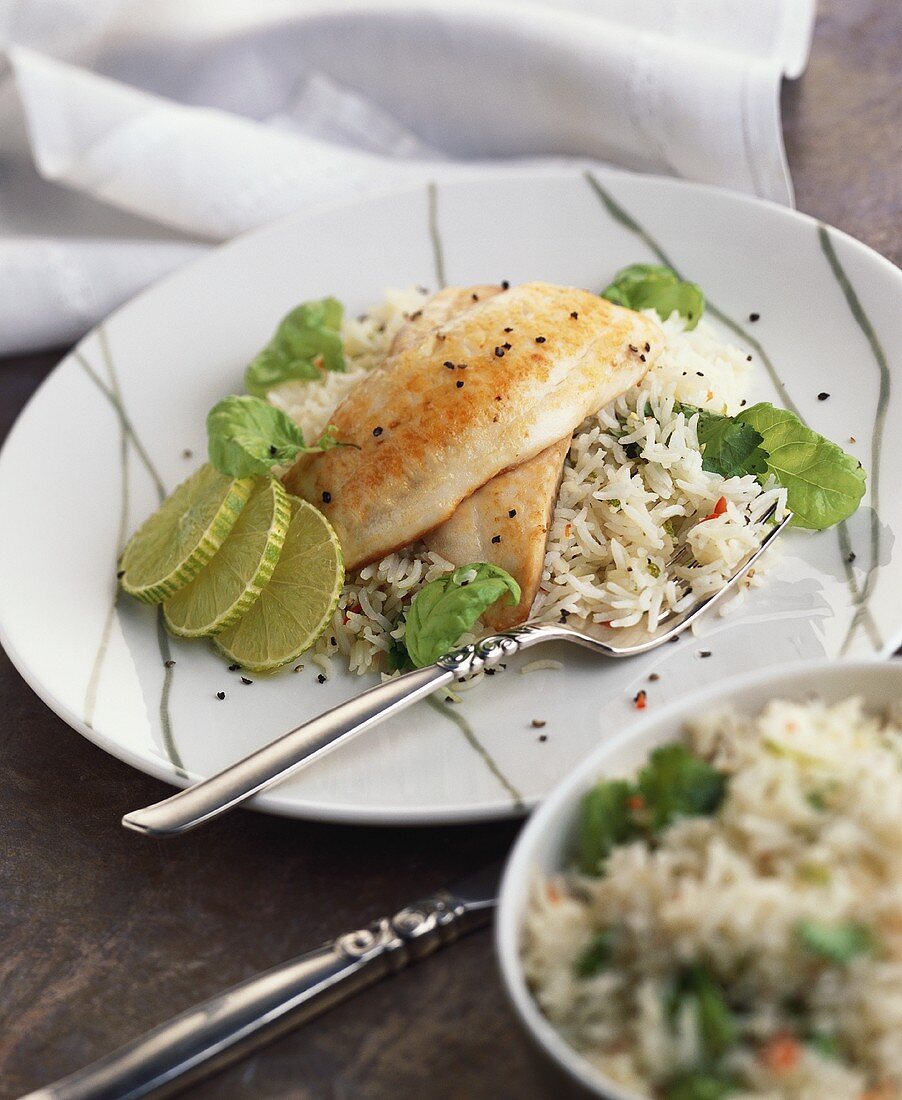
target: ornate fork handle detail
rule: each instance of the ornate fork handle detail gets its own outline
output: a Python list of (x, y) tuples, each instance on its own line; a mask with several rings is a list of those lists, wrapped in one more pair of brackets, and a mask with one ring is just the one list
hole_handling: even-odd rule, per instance
[(519, 651), (525, 638), (532, 632), (528, 629), (516, 629), (506, 632), (489, 636), (459, 649), (438, 659), (437, 665), (452, 672), (456, 680), (460, 681), (480, 671), (493, 668), (506, 659), (511, 657)]
[(390, 970), (400, 969), (409, 962), (426, 956), (439, 947), (456, 939), (461, 933), (460, 920), (465, 914), (465, 907), (449, 893), (443, 891), (401, 910), (393, 916), (381, 918), (365, 928), (342, 935), (334, 942), (335, 949), (350, 959), (363, 959), (378, 953), (387, 954)]

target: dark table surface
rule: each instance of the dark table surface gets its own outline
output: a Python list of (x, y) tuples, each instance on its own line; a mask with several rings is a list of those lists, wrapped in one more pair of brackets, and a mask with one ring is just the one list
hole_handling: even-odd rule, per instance
[[(75, 733), (41, 703), (0, 652), (0, 1095), (13, 1097), (63, 1075), (212, 993), (343, 931), (356, 927), (505, 852), (517, 832), (517, 824), (443, 828), (369, 829), (311, 824), (240, 812), (173, 843), (150, 843), (120, 829), (121, 812), (160, 798), (169, 789), (106, 755)], [(496, 978), (490, 933), (486, 930), (372, 989), (191, 1092), (199, 1097), (370, 1098), (406, 1095), (533, 1098), (544, 1095)], [(784, 88), (785, 135), (800, 209), (843, 229), (899, 263), (902, 148), (899, 55), (902, 48), (902, 11), (897, 0), (822, 0), (811, 61), (803, 80)], [(63, 351), (0, 362), (0, 432), (4, 437), (20, 409)]]

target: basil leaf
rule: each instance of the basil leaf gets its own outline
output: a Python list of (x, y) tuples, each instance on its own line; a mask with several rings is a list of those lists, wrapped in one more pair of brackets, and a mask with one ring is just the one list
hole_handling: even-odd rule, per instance
[(679, 817), (713, 814), (726, 795), (727, 777), (680, 744), (660, 746), (652, 753), (648, 763), (639, 774), (638, 789), (644, 799), (652, 830), (662, 829)]
[(245, 388), (253, 395), (264, 397), (269, 390), (281, 383), (293, 379), (318, 379), (322, 370), (345, 371), (345, 364), (340, 331), (344, 308), (334, 297), (302, 303), (283, 318), (271, 340), (249, 365), (245, 373)]
[(695, 328), (704, 311), (705, 299), (701, 288), (696, 284), (681, 280), (671, 268), (662, 265), (634, 264), (619, 271), (610, 285), (603, 290), (601, 296), (614, 303), (635, 310), (654, 308), (663, 319), (667, 319), (675, 310), (687, 321), (686, 330)]
[(290, 464), (299, 454), (329, 449), (343, 445), (336, 440), (334, 427), (329, 425), (315, 445), (306, 446), (300, 428), (284, 412), (258, 397), (232, 395), (223, 399), (213, 407), (207, 417), (208, 451), (211, 464), (223, 474), (234, 477), (258, 476), (268, 474), (274, 466)]
[(638, 834), (630, 808), (630, 800), (635, 794), (635, 789), (629, 781), (619, 779), (600, 782), (582, 797), (578, 834), (578, 862), (580, 870), (587, 875), (601, 875), (603, 863), (614, 846), (625, 842)]
[(597, 934), (584, 949), (576, 959), (574, 965), (574, 972), (577, 977), (585, 979), (596, 976), (605, 968), (610, 960), (616, 941), (616, 930), (609, 928)]
[(407, 613), (405, 640), (408, 653), (415, 667), (424, 667), (451, 650), (461, 636), (470, 630), (482, 613), (498, 600), (507, 595), (513, 605), (520, 601), (520, 586), (504, 569), (490, 563), (475, 563), (462, 566), (450, 573), (429, 582), (414, 598)]
[(682, 410), (688, 418), (698, 413), (697, 430), (698, 441), (703, 450), (702, 469), (726, 477), (741, 476), (748, 473), (758, 475), (765, 472), (767, 456), (761, 446), (764, 438), (752, 425), (734, 418), (713, 413), (706, 409), (684, 404)]
[(234, 477), (242, 477), (267, 474), (274, 465), (290, 463), (304, 448), (304, 439), (299, 427), (282, 411), (258, 398), (246, 396), (228, 396), (216, 404), (208, 414), (207, 422), (209, 458), (214, 467), (222, 473)]
[(802, 920), (796, 926), (796, 935), (803, 946), (811, 953), (827, 961), (840, 965), (847, 963), (857, 956), (873, 952), (875, 945), (873, 934), (867, 926), (854, 922), (842, 922), (834, 923), (816, 920)]
[(794, 525), (820, 530), (840, 522), (855, 512), (865, 491), (866, 475), (860, 464), (837, 445), (810, 429), (792, 412), (776, 408), (768, 403), (759, 403), (741, 412), (735, 419), (751, 426), (762, 435), (762, 448), (767, 454), (767, 472), (773, 474), (777, 482), (787, 490), (787, 504), (794, 514)]

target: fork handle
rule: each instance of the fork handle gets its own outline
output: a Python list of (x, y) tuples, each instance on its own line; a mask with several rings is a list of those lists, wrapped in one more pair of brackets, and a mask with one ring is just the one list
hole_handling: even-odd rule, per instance
[(346, 933), (317, 949), (251, 978), (186, 1011), (72, 1075), (27, 1095), (23, 1100), (136, 1100), (140, 1098), (169, 1096), (198, 1082), (378, 981), (489, 922), (492, 906), (475, 907), (444, 889), (360, 930)]
[(436, 663), (387, 681), (305, 723), (217, 774), (201, 781), (155, 804), (126, 814), (122, 820), (123, 826), (145, 834), (160, 837), (182, 833), (227, 811), (368, 728), (431, 694), (440, 688), (483, 668), (494, 666), (524, 646), (534, 644), (545, 636), (541, 630), (521, 628), (504, 634), (494, 635), (442, 657)]

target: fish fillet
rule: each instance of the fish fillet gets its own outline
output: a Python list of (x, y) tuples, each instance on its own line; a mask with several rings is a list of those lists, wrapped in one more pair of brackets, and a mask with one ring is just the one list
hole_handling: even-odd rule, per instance
[[(425, 546), (457, 566), (486, 561), (501, 567), (513, 576), (521, 588), (521, 600), (513, 607), (505, 600), (498, 601), (482, 617), (491, 630), (506, 630), (524, 621), (529, 616), (542, 576), (548, 532), (571, 439), (569, 435), (526, 462), (497, 475), (459, 504), (450, 518), (425, 537)], [(450, 287), (438, 292), (400, 328), (388, 352), (393, 355), (422, 341), (432, 329), (503, 290), (500, 285), (479, 285), (468, 287)]]
[(571, 441), (569, 434), (527, 462), (492, 479), (462, 502), (446, 522), (425, 537), (426, 546), (455, 565), (488, 562), (502, 567), (516, 579), (521, 589), (521, 599), (515, 607), (506, 600), (497, 601), (482, 617), (491, 630), (505, 630), (527, 619), (541, 581), (549, 527), (562, 477), (563, 466)]
[(664, 335), (657, 323), (582, 290), (535, 282), (520, 286), (480, 301), (390, 357), (353, 389), (330, 418), (343, 442), (355, 444), (300, 458), (284, 479), (289, 490), (320, 507), (336, 529), (348, 569), (357, 568), (421, 538), (449, 518), (460, 503), (497, 474), (523, 463), (572, 432), (587, 415), (606, 404), (641, 379), (661, 350)]

